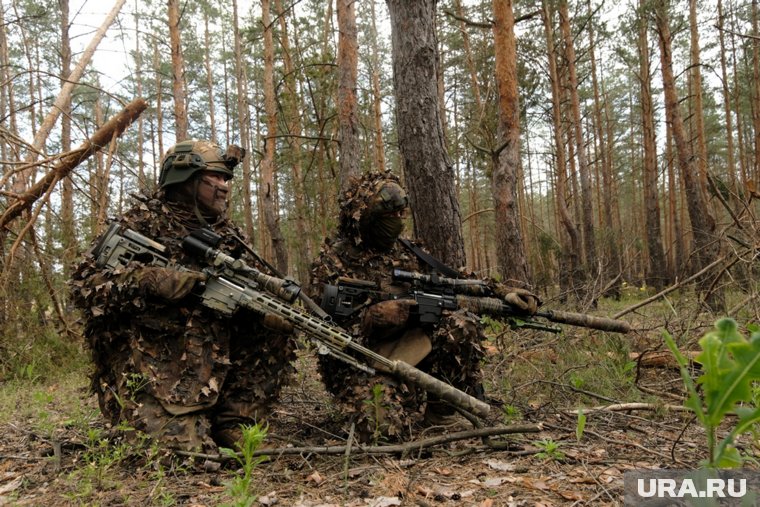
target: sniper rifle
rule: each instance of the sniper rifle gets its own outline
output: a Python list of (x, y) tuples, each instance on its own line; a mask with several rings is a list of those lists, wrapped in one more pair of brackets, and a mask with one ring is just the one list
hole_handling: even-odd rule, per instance
[[(352, 336), (328, 320), (315, 317), (292, 305), (301, 289), (294, 281), (271, 276), (216, 249), (221, 237), (209, 229), (200, 229), (183, 238), (183, 250), (208, 262), (203, 272), (208, 276), (196, 293), (203, 305), (225, 315), (232, 315), (243, 307), (263, 315), (273, 314), (285, 320), (316, 343), (320, 352), (332, 355), (355, 367), (372, 374), (377, 370), (394, 375), (404, 382), (420, 387), (457, 407), (482, 417), (489, 413), (489, 405), (400, 360), (391, 360), (353, 341)], [(113, 223), (91, 251), (99, 268), (123, 268), (133, 261), (139, 261), (146, 265), (165, 267), (181, 270), (188, 269), (169, 260), (166, 246), (117, 223)], [(368, 363), (359, 362), (345, 351), (351, 350), (364, 358)]]
[(508, 320), (512, 327), (532, 328), (555, 333), (563, 331), (560, 327), (551, 325), (536, 319), (537, 318), (553, 322), (619, 333), (626, 333), (631, 330), (628, 322), (584, 314), (560, 311), (538, 311), (530, 316), (497, 296), (488, 283), (481, 280), (452, 278), (394, 269), (392, 275), (394, 281), (410, 283), (410, 289), (405, 293), (393, 294), (380, 291), (376, 283), (359, 279), (343, 277), (339, 278), (336, 285), (325, 285), (321, 305), (324, 310), (339, 321), (350, 317), (366, 307), (379, 301), (399, 299), (413, 299), (417, 302), (415, 311), (421, 324), (435, 324), (440, 320), (443, 310), (451, 310), (466, 309), (478, 315), (488, 315)]

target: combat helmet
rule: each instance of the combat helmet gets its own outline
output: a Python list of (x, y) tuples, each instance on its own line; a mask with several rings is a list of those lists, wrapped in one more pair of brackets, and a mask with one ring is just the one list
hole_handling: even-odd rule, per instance
[(192, 139), (177, 143), (168, 150), (162, 159), (159, 180), (160, 187), (165, 188), (170, 185), (184, 182), (188, 180), (199, 171), (210, 171), (220, 173), (227, 179), (234, 177), (233, 170), (245, 157), (245, 149), (234, 145), (229, 145), (224, 153), (217, 144), (209, 141)]

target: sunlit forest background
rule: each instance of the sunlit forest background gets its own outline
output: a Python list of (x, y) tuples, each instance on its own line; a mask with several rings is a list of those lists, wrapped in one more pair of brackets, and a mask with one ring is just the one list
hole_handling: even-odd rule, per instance
[[(243, 146), (250, 152), (235, 181), (232, 214), (265, 259), (282, 258), (273, 237), (281, 235), (289, 274), (303, 282), (324, 237), (334, 232), (343, 163), (353, 156), (358, 172), (389, 169), (406, 178), (397, 129), (398, 92), (393, 85), (392, 21), (386, 2), (337, 0), (185, 1), (120, 0), (111, 6), (100, 0), (3, 0), (0, 12), (0, 269), (0, 377), (30, 363), (41, 343), (50, 353), (78, 342), (78, 316), (71, 310), (65, 285), (73, 264), (112, 217), (129, 207), (131, 195), (155, 190), (161, 156), (177, 140), (192, 137)], [(719, 294), (726, 287), (742, 289), (741, 305), (757, 308), (757, 221), (760, 175), (760, 8), (751, 0), (529, 0), (521, 1), (439, 0), (434, 12), (438, 57), (437, 96), (443, 134), (458, 202), (466, 267), (480, 277), (502, 277), (494, 230), (506, 219), (495, 211), (494, 173), (502, 144), (496, 51), (501, 43), (494, 28), (499, 9), (513, 9), (517, 59), (507, 62), (516, 70), (519, 111), (519, 163), (515, 191), (518, 223), (531, 286), (547, 299), (577, 294), (576, 304), (587, 309), (598, 296), (619, 297), (627, 287), (649, 294), (716, 266), (716, 275), (702, 282), (701, 295), (714, 308), (731, 311)], [(65, 157), (138, 97), (148, 106), (124, 132), (33, 196), (30, 191), (65, 162)], [(346, 106), (355, 117), (351, 136), (344, 131)], [(266, 223), (266, 206), (273, 210), (277, 221)], [(357, 148), (352, 156), (343, 151), (351, 140)], [(26, 203), (20, 213), (7, 213), (19, 202)]]

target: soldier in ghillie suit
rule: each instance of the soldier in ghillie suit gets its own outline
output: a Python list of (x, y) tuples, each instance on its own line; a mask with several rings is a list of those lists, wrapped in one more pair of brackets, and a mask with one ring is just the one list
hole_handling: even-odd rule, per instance
[(198, 260), (182, 251), (181, 241), (189, 232), (206, 226), (224, 238), (217, 248), (260, 269), (240, 230), (226, 217), (230, 180), (245, 151), (232, 145), (225, 152), (209, 141), (188, 140), (171, 147), (161, 162), (160, 188), (153, 196), (143, 196), (117, 222), (166, 246), (169, 260), (188, 269), (180, 271), (171, 267), (147, 266), (133, 259), (125, 269), (99, 268), (89, 253), (75, 270), (71, 284), (75, 304), (82, 310), (86, 321), (85, 334), (95, 365), (91, 386), (97, 393), (101, 411), (114, 427), (121, 424), (155, 437), (168, 448), (215, 452), (218, 446), (230, 447), (241, 438), (240, 425), (261, 422), (292, 373), (295, 345), (289, 325), (275, 316), (263, 317), (242, 309), (230, 319), (203, 306), (191, 292), (206, 279)]
[[(434, 258), (415, 243), (400, 237), (408, 201), (398, 177), (389, 172), (371, 172), (352, 182), (341, 197), (338, 229), (335, 237), (326, 239), (319, 257), (312, 265), (311, 287), (317, 292), (326, 284), (335, 284), (341, 276), (374, 283), (381, 292), (399, 294), (408, 291), (409, 285), (392, 279), (393, 268), (424, 273), (439, 273), (450, 269)], [(356, 315), (337, 323), (348, 329), (361, 344), (389, 358), (402, 360), (476, 397), (482, 397), (481, 370), (483, 330), (477, 316), (465, 310), (444, 311), (441, 319), (435, 325), (422, 325), (417, 318), (413, 298), (374, 302)], [(450, 423), (454, 409), (417, 388), (380, 373), (373, 376), (350, 367), (330, 356), (320, 356), (320, 372), (328, 390), (335, 395), (364, 440), (383, 438), (396, 439), (407, 437), (414, 425)], [(535, 313), (538, 299), (527, 290), (501, 288), (500, 294), (527, 314)]]

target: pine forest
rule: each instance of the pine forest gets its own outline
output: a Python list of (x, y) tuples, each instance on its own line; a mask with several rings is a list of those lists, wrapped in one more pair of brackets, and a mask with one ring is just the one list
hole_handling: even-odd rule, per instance
[[(83, 340), (82, 317), (69, 296), (72, 270), (97, 237), (140, 196), (156, 192), (162, 157), (177, 142), (192, 138), (243, 147), (247, 154), (232, 180), (229, 213), (259, 256), (307, 289), (312, 263), (338, 224), (340, 197), (350, 180), (372, 170), (398, 174), (410, 197), (403, 235), (420, 241), (436, 257), (476, 278), (502, 281), (533, 290), (546, 308), (627, 320), (634, 330), (624, 336), (565, 326), (559, 337), (486, 319), (486, 395), (500, 405), (501, 424), (549, 424), (507, 446), (513, 454), (499, 454), (483, 435), (464, 451), (455, 444), (445, 453), (403, 450), (402, 456), (429, 457), (413, 481), (405, 467), (350, 454), (350, 437), (343, 454), (257, 464), (252, 488), (264, 505), (402, 505), (382, 498), (419, 499), (403, 505), (619, 505), (622, 501), (622, 459), (670, 468), (692, 468), (699, 462), (729, 463), (711, 438), (729, 433), (744, 466), (756, 467), (758, 414), (739, 432), (735, 418), (690, 417), (683, 405), (711, 410), (703, 375), (719, 374), (700, 367), (708, 353), (703, 336), (719, 335), (734, 365), (732, 342), (757, 343), (760, 318), (760, 10), (757, 0), (183, 0), (1, 0), (0, 15), (0, 413), (0, 484), (0, 504), (209, 505), (255, 497), (217, 480), (203, 493), (184, 475), (169, 481), (148, 450), (135, 459), (118, 440), (92, 433), (104, 424), (85, 385), (91, 362)], [(299, 384), (285, 398), (316, 404), (306, 386), (319, 384), (305, 341), (298, 359)], [(268, 431), (312, 442), (303, 425), (282, 415)], [(614, 403), (647, 405), (631, 411), (595, 417), (591, 407)], [(149, 485), (133, 485), (133, 497), (118, 491), (132, 465)], [(754, 409), (758, 394), (754, 374), (744, 378), (748, 395), (734, 399)], [(522, 479), (483, 486), (484, 477), (500, 474)], [(622, 426), (642, 427), (635, 447)], [(315, 420), (336, 418), (336, 408), (322, 408)], [(283, 414), (300, 412), (283, 400)], [(684, 440), (694, 444), (671, 454)]]

